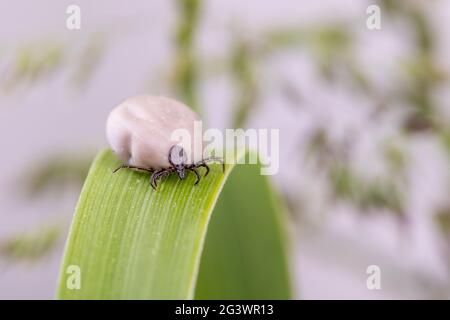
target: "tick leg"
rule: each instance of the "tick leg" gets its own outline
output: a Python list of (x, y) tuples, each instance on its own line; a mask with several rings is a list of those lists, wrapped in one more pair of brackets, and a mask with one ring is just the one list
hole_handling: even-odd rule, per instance
[(152, 175), (151, 173), (150, 180), (150, 185), (155, 191), (157, 187), (156, 185), (155, 187), (155, 176), (157, 175), (155, 171)]
[(206, 172), (204, 176), (205, 177), (209, 174), (210, 170), (210, 169), (206, 162), (202, 161), (201, 161), (194, 164), (192, 164), (189, 166), (188, 167), (189, 170), (195, 169), (200, 167), (204, 167), (206, 170)]
[[(171, 172), (172, 174), (172, 171), (166, 170), (162, 172), (161, 172), (156, 179), (159, 180), (161, 180), (168, 176)], [(157, 181), (156, 182), (157, 184)]]
[(156, 190), (157, 189), (158, 181), (164, 178), (173, 172), (173, 170), (169, 168), (170, 169), (162, 169), (157, 171), (152, 174), (151, 179), (151, 184), (152, 188)]
[(200, 165), (206, 168), (206, 172), (204, 176), (205, 177), (209, 174), (210, 170), (209, 165), (208, 167), (207, 163), (204, 162)]
[(202, 163), (206, 164), (208, 162), (218, 162), (222, 164), (222, 168), (224, 173), (225, 171), (225, 164), (222, 158), (216, 157), (209, 157), (211, 158), (207, 158), (202, 161)]
[(155, 191), (157, 188), (158, 184), (158, 180), (159, 180), (161, 175), (160, 174), (156, 176), (154, 180)]
[(155, 190), (157, 189), (157, 180), (159, 177), (162, 171), (161, 170), (153, 172), (150, 178), (150, 183), (151, 187)]
[(122, 165), (120, 166), (115, 169), (114, 169), (112, 173), (115, 173), (122, 169), (128, 167), (126, 165)]
[(125, 165), (124, 164), (120, 166), (113, 171), (113, 173), (115, 173), (124, 168), (130, 169), (134, 169), (139, 170), (150, 172), (155, 171), (151, 168), (146, 168), (133, 166), (127, 165)]
[(201, 178), (198, 172), (195, 168), (191, 168), (190, 170), (194, 172), (196, 176), (196, 178), (197, 178), (195, 183), (193, 184), (196, 185), (200, 182), (200, 180)]

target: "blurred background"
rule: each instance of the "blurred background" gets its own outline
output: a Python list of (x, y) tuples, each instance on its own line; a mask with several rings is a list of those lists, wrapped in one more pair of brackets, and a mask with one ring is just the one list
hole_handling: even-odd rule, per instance
[[(416, 299), (450, 299), (450, 78), (450, 0), (391, 0), (375, 1), (326, 0), (306, 1), (217, 0), (87, 1), (16, 0), (0, 2), (0, 141), (2, 154), (0, 162), (0, 299), (53, 299), (64, 243), (78, 196), (90, 163), (98, 150), (107, 146), (104, 131), (108, 111), (129, 96), (144, 92), (175, 97), (191, 106), (202, 115), (208, 126), (220, 128), (280, 128), (280, 172), (271, 179), (289, 208), (291, 237), (291, 263), (297, 298)], [(373, 3), (381, 8), (381, 31), (366, 28), (367, 7)], [(81, 10), (81, 30), (66, 29), (67, 6), (77, 4)], [(367, 290), (368, 265), (378, 265), (381, 270), (381, 290)]]

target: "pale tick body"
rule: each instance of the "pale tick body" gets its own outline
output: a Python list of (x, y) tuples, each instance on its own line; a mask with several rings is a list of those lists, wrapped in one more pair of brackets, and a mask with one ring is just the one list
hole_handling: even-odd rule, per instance
[[(123, 162), (123, 166), (118, 167), (114, 172), (122, 168), (126, 168), (146, 171), (151, 173), (151, 186), (156, 190), (158, 181), (172, 173), (176, 172), (181, 180), (185, 178), (187, 170), (193, 171), (197, 178), (195, 185), (201, 180), (197, 168), (206, 167), (205, 177), (209, 172), (208, 161), (215, 161), (224, 162), (219, 158), (209, 158), (203, 159), (202, 152), (194, 153), (194, 122), (200, 119), (190, 108), (175, 100), (167, 98), (148, 95), (139, 95), (126, 100), (111, 111), (108, 118), (106, 130), (108, 141), (112, 149)], [(192, 138), (190, 143), (172, 140), (172, 133), (178, 129), (187, 130)]]

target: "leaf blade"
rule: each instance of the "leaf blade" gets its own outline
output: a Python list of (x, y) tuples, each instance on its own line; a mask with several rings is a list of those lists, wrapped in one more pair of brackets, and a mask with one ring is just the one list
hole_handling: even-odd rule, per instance
[[(226, 174), (222, 174), (221, 165), (213, 165), (210, 174), (196, 187), (192, 186), (195, 180), (193, 174), (181, 182), (173, 175), (161, 183), (156, 193), (150, 188), (147, 174), (124, 170), (113, 175), (111, 171), (120, 163), (109, 150), (102, 151), (94, 162), (82, 191), (71, 229), (60, 276), (58, 299), (193, 299), (200, 261), (208, 224), (213, 208), (233, 166), (227, 166)], [(66, 283), (70, 275), (65, 272), (70, 265), (80, 266), (82, 283), (80, 290), (70, 290)]]

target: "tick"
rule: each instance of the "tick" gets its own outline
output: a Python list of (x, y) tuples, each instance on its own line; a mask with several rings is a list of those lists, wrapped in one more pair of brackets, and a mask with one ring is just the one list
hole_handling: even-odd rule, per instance
[[(173, 99), (162, 97), (146, 95), (139, 95), (126, 100), (111, 111), (107, 121), (106, 131), (109, 144), (117, 156), (122, 160), (123, 164), (114, 171), (114, 173), (123, 168), (145, 171), (150, 173), (150, 184), (153, 189), (157, 189), (158, 182), (173, 173), (177, 174), (180, 180), (185, 179), (189, 170), (196, 174), (195, 186), (200, 182), (201, 177), (197, 169), (203, 166), (206, 170), (205, 177), (210, 173), (209, 162), (220, 162), (224, 172), (225, 168), (223, 159), (215, 157), (203, 158), (202, 153), (194, 154), (194, 122), (199, 120), (198, 116), (187, 106)], [(175, 144), (171, 137), (175, 129), (186, 129), (192, 137), (190, 144), (184, 141)]]

